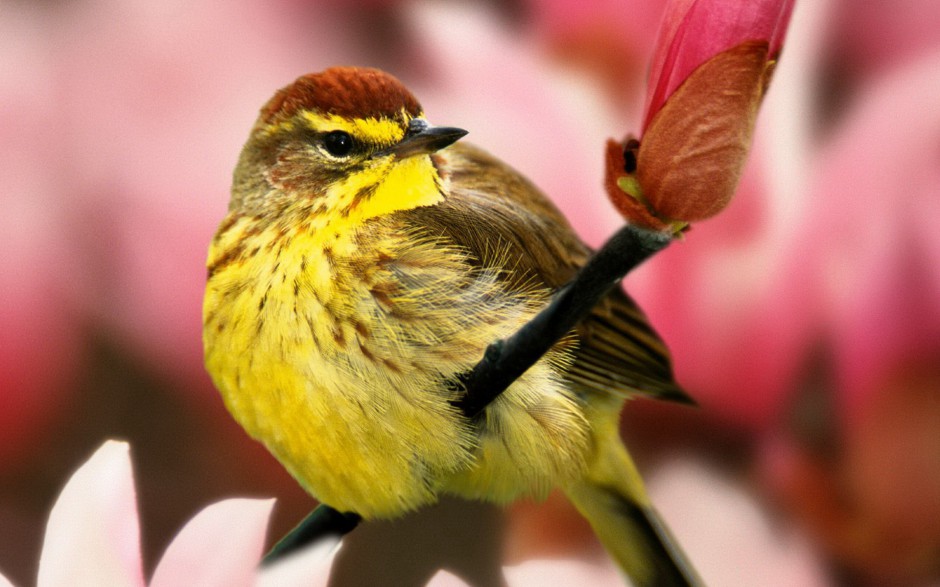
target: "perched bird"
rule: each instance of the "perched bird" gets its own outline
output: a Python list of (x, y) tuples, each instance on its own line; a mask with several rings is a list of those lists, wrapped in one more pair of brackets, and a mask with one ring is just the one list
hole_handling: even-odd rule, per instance
[(556, 208), (524, 177), (488, 153), (459, 141), (465, 130), (430, 125), (415, 97), (394, 77), (378, 70), (344, 67), (304, 76), (277, 92), (264, 106), (237, 163), (228, 213), (211, 242), (204, 308), (205, 364), (234, 419), (269, 449), (310, 494), (333, 508), (369, 519), (396, 517), (437, 500), (443, 493), (504, 504), (525, 496), (540, 498), (558, 486), (591, 523), (604, 546), (638, 585), (684, 584), (694, 578), (654, 515), (640, 478), (619, 437), (619, 413), (626, 398), (638, 394), (683, 401), (686, 397), (673, 379), (668, 352), (639, 309), (618, 287), (588, 318), (477, 416), (468, 419), (455, 405), (463, 392), (459, 377), (479, 362), (488, 344), (511, 335), (546, 305), (553, 293), (571, 279), (591, 254)]

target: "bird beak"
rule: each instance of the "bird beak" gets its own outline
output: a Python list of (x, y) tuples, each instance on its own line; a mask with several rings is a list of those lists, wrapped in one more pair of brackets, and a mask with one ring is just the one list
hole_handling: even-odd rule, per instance
[(373, 153), (373, 157), (379, 156), (394, 155), (397, 159), (402, 159), (416, 155), (433, 153), (450, 145), (466, 135), (468, 131), (453, 127), (440, 127), (432, 126), (425, 120), (421, 118), (415, 118), (410, 121), (409, 126), (404, 138), (399, 142), (391, 146)]

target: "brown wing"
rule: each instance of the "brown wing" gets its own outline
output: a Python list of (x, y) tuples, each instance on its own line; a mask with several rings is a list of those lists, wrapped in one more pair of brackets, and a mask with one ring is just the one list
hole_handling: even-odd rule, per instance
[[(592, 252), (577, 236), (561, 213), (525, 178), (484, 151), (460, 142), (437, 156), (438, 168), (449, 183), (449, 195), (442, 204), (407, 211), (408, 217), (436, 234), (445, 235), (470, 252), (482, 264), (498, 259), (513, 287), (525, 287), (537, 283), (554, 290), (568, 283)], [(691, 401), (674, 381), (668, 351), (639, 308), (621, 289), (617, 287), (578, 328), (579, 343), (575, 362), (567, 376), (573, 383), (595, 390), (610, 390), (633, 394), (638, 393), (687, 403)]]

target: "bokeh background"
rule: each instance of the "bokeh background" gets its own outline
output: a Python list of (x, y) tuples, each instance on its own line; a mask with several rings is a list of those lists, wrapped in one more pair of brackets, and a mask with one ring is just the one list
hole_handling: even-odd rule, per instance
[[(551, 195), (588, 242), (598, 245), (621, 223), (601, 191), (603, 140), (638, 130), (647, 67), (664, 0), (420, 0), (0, 0), (0, 571), (20, 585), (33, 585), (47, 512), (69, 475), (106, 438), (129, 439), (135, 464), (146, 562), (150, 569), (177, 528), (208, 502), (235, 495), (278, 497), (270, 539), (281, 535), (314, 505), (270, 457), (231, 422), (201, 366), (200, 316), (205, 249), (226, 205), (232, 167), (258, 109), (271, 93), (301, 74), (337, 64), (375, 65), (395, 73), (418, 94), (431, 121), (470, 129), (470, 139), (515, 165)], [(760, 117), (756, 143), (738, 195), (723, 215), (703, 223), (628, 278), (627, 284), (673, 351), (678, 377), (700, 404), (696, 410), (636, 401), (624, 412), (624, 433), (650, 483), (653, 499), (707, 580), (714, 584), (925, 585), (940, 582), (940, 229), (940, 4), (932, 0), (798, 0), (785, 52)], [(505, 562), (560, 556), (605, 561), (588, 529), (564, 501), (553, 496), (545, 503), (511, 507), (498, 544)], [(439, 525), (417, 529), (433, 538)]]

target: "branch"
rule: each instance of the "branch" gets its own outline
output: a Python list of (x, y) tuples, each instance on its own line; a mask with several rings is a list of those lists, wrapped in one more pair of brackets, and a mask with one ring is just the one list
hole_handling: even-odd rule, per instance
[(666, 247), (673, 240), (669, 234), (646, 229), (633, 225), (626, 225), (611, 237), (589, 260), (572, 281), (560, 290), (549, 305), (511, 337), (492, 343), (486, 350), (484, 357), (472, 370), (460, 377), (467, 392), (456, 404), (468, 418), (476, 417), (514, 381), (536, 362), (559, 340), (570, 332), (582, 319), (586, 317), (597, 303), (613, 289), (626, 274), (652, 255)]

